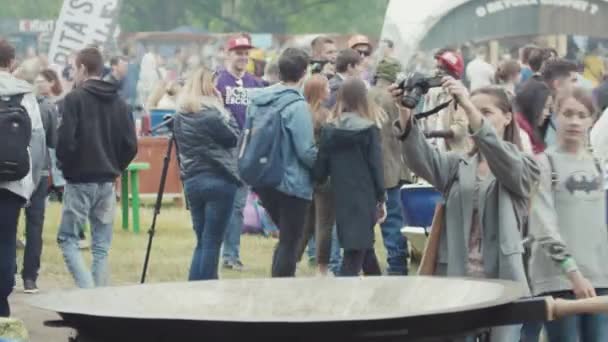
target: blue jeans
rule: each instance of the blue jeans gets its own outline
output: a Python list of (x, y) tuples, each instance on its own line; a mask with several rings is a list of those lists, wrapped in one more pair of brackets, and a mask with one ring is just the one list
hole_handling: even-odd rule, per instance
[[(108, 267), (108, 256), (113, 234), (113, 224), (116, 207), (116, 201), (114, 183), (84, 183), (78, 184), (68, 183), (65, 187), (61, 223), (59, 229), (57, 240), (62, 252), (68, 269), (72, 275), (77, 286), (81, 288), (90, 288), (108, 285), (109, 276)], [(91, 250), (93, 258), (91, 272), (86, 266), (78, 245), (80, 240), (79, 236), (81, 228), (86, 224), (89, 219), (92, 245)]]
[(339, 275), (342, 263), (342, 257), (341, 248), (338, 237), (337, 232), (337, 228), (335, 224), (332, 229), (331, 246), (331, 252), (330, 256), (329, 269), (334, 275)]
[(6, 317), (10, 316), (10, 310), (8, 302), (8, 298), (13, 289), (15, 279), (16, 263), (16, 240), (18, 219), (21, 208), (26, 201), (22, 198), (6, 190), (0, 189), (0, 317)]
[(387, 271), (389, 275), (408, 275), (407, 258), (408, 256), (407, 241), (401, 232), (401, 230), (404, 225), (404, 221), (400, 199), (400, 187), (395, 187), (387, 190), (388, 199), (386, 204), (387, 208), (387, 217), (385, 221), (381, 226), (381, 230), (383, 238), (384, 245), (387, 251), (387, 261), (388, 267)]
[[(339, 271), (342, 262), (341, 249), (337, 236), (337, 230), (335, 226), (332, 229), (331, 245), (330, 258), (329, 269), (335, 273)], [(307, 245), (307, 253), (309, 260), (314, 260), (316, 257), (316, 249), (315, 236), (312, 236)]]
[(184, 188), (190, 207), (190, 211), (197, 242), (193, 255), (189, 275), (189, 281), (218, 279), (218, 267), (221, 245), (233, 211), (235, 197), (238, 187), (235, 183), (229, 181), (223, 177), (207, 173), (203, 173), (184, 181)]
[[(586, 314), (567, 317), (551, 322), (547, 322), (545, 325), (550, 342), (603, 342), (608, 341), (608, 314), (596, 314), (590, 315)], [(549, 294), (557, 298), (568, 299), (574, 299), (574, 295), (570, 291), (564, 292)], [(597, 296), (608, 295), (608, 289), (596, 289)]]
[(307, 245), (307, 254), (310, 262), (311, 261), (316, 259), (316, 249), (315, 236), (313, 235), (309, 240), (309, 241)]
[(542, 330), (543, 326), (543, 322), (528, 322), (523, 325), (522, 329), (522, 333), (520, 342), (539, 342), (540, 338), (540, 334)]
[(245, 186), (240, 186), (237, 191), (234, 200), (234, 206), (231, 215), (230, 221), (226, 230), (224, 239), (222, 255), (224, 262), (231, 261), (240, 261), (240, 242), (244, 218), (243, 213), (246, 203), (248, 188)]

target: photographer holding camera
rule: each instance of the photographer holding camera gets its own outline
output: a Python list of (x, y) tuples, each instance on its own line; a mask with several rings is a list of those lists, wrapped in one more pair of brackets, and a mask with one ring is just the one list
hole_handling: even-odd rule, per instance
[(338, 52), (335, 42), (331, 38), (324, 36), (320, 36), (311, 41), (312, 57), (310, 62), (312, 74), (323, 74), (328, 80), (334, 77), (336, 72), (336, 59)]
[[(467, 134), (468, 121), (464, 112), (453, 105), (449, 105), (440, 111), (438, 115), (429, 118), (425, 120), (425, 135), (429, 138), (444, 151), (451, 151), (466, 152), (470, 150), (471, 144)], [(447, 48), (438, 52), (435, 56), (437, 64), (437, 75), (439, 79), (444, 75), (448, 75), (458, 79), (462, 78), (464, 70), (464, 62), (462, 56), (454, 50)], [(425, 97), (424, 107), (424, 111), (429, 111), (453, 99), (452, 96), (444, 89), (439, 87), (430, 89), (428, 93)]]
[[(466, 155), (450, 152), (442, 152), (431, 146), (418, 126), (411, 110), (402, 105), (407, 96), (397, 84), (391, 87), (392, 94), (399, 98), (400, 118), (395, 124), (394, 132), (403, 143), (404, 156), (413, 172), (427, 181), (445, 195), (443, 210), (438, 210), (434, 220), (440, 223), (435, 230), (437, 255), (424, 255), (432, 259), (436, 257), (428, 273), (458, 277), (496, 278), (518, 282), (528, 292), (528, 286), (522, 260), (523, 249), (520, 230), (528, 212), (530, 193), (539, 179), (540, 170), (534, 158), (521, 151), (518, 132), (509, 98), (502, 88), (482, 87), (470, 95), (461, 82), (449, 76), (443, 78), (442, 87), (462, 108), (467, 117), (474, 148)], [(491, 329), (491, 341), (518, 342), (520, 335), (520, 327), (510, 326)]]

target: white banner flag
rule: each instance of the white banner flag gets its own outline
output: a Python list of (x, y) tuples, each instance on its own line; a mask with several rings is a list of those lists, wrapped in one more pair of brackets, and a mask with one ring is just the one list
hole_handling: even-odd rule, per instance
[(50, 63), (62, 65), (66, 64), (71, 53), (82, 49), (89, 45), (94, 44), (102, 47), (112, 35), (116, 22), (120, 0), (64, 0), (59, 18), (56, 23), (54, 33), (49, 52), (49, 59)]

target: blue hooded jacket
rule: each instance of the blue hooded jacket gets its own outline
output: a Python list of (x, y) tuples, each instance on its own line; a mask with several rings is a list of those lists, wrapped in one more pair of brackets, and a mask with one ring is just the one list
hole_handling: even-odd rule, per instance
[(301, 93), (296, 89), (279, 84), (267, 88), (256, 90), (251, 100), (253, 106), (249, 106), (247, 116), (256, 114), (251, 111), (258, 107), (270, 105), (279, 108), (298, 97), (302, 100), (294, 102), (281, 111), (283, 136), (281, 151), (285, 166), (285, 172), (282, 183), (275, 189), (285, 194), (307, 200), (312, 200), (313, 188), (312, 171), (317, 155), (313, 129), (312, 115), (308, 105)]

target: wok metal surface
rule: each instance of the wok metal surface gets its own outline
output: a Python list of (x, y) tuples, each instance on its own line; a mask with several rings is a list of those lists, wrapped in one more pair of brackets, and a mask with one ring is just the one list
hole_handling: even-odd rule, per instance
[[(200, 340), (200, 335), (215, 336), (224, 341), (255, 337), (272, 339), (283, 337), (307, 339), (314, 336), (335, 337), (369, 341), (405, 340), (470, 332), (482, 327), (519, 322), (523, 316), (514, 317), (518, 306), (513, 304), (526, 293), (514, 282), (420, 277), (370, 277), (366, 278), (308, 278), (229, 280), (183, 283), (156, 284), (68, 291), (36, 297), (29, 302), (36, 307), (61, 313), (65, 324), (102, 340), (191, 341)], [(531, 319), (542, 319), (539, 314), (545, 309), (542, 303), (534, 303), (538, 309)]]

